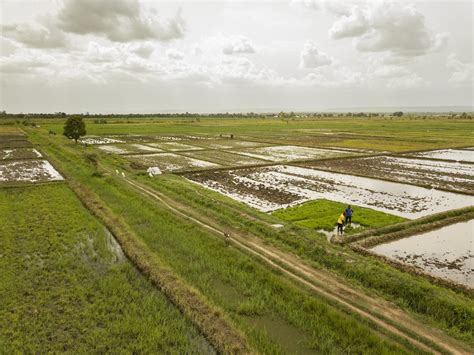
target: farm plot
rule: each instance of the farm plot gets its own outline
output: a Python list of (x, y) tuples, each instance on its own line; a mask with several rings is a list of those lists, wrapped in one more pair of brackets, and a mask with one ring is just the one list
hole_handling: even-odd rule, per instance
[(214, 163), (185, 156), (171, 153), (157, 153), (155, 154), (133, 155), (127, 155), (126, 158), (130, 161), (142, 166), (149, 168), (158, 168), (154, 171), (167, 172), (172, 172), (192, 170), (203, 168), (208, 168), (219, 167), (219, 165)]
[(452, 160), (457, 161), (474, 162), (474, 153), (473, 151), (457, 149), (444, 149), (440, 150), (436, 150), (424, 152), (410, 154), (410, 155), (418, 157), (430, 158), (442, 160)]
[(269, 144), (257, 142), (250, 141), (246, 141), (231, 139), (223, 139), (219, 140), (211, 140), (196, 142), (195, 144), (207, 149), (227, 149), (248, 148), (259, 147), (269, 145)]
[(148, 143), (147, 145), (161, 149), (169, 151), (178, 151), (197, 150), (202, 150), (203, 148), (183, 143), (175, 142), (163, 142), (161, 143)]
[(83, 144), (98, 145), (108, 144), (115, 143), (125, 143), (125, 141), (120, 139), (107, 137), (93, 136), (86, 136), (79, 140), (79, 142)]
[(463, 284), (474, 289), (474, 219), (470, 221), (447, 226), (440, 229), (391, 242), (378, 245), (370, 249), (374, 252), (403, 263), (420, 268), (433, 275)]
[(474, 197), (403, 184), (360, 177), (334, 173), (299, 167), (279, 165), (279, 166), (235, 170), (202, 172), (186, 175), (190, 180), (234, 198), (262, 211), (267, 212), (294, 205), (311, 200), (324, 199), (361, 206), (402, 217), (412, 219), (447, 210), (469, 206), (474, 204)]
[(435, 161), (423, 159), (414, 159), (402, 157), (384, 156), (372, 157), (305, 163), (304, 166), (327, 169), (332, 171), (369, 176), (376, 178), (382, 178), (407, 183), (414, 184), (427, 185), (436, 188), (441, 188), (448, 189), (460, 192), (470, 192), (474, 191), (474, 165), (443, 161)]
[(192, 158), (204, 160), (213, 162), (225, 166), (235, 166), (256, 165), (266, 163), (265, 161), (247, 156), (238, 154), (229, 151), (225, 151), (205, 150), (207, 151), (191, 152), (183, 153), (183, 154)]
[(111, 145), (102, 145), (98, 147), (100, 149), (109, 153), (118, 154), (137, 154), (155, 152), (161, 152), (164, 151), (158, 148), (142, 144), (135, 143), (133, 144)]
[(269, 147), (263, 147), (247, 149), (239, 151), (239, 153), (247, 156), (265, 160), (275, 162), (280, 162), (302, 160), (319, 159), (339, 157), (349, 155), (355, 155), (359, 153), (337, 150), (335, 150), (312, 148), (296, 146), (271, 146)]
[(34, 159), (41, 158), (42, 156), (40, 152), (33, 148), (14, 148), (12, 149), (0, 149), (0, 161), (3, 160), (13, 160), (30, 159)]
[(64, 179), (62, 177), (47, 160), (20, 160), (18, 161), (14, 161), (0, 162), (0, 183), (30, 182), (60, 181)]

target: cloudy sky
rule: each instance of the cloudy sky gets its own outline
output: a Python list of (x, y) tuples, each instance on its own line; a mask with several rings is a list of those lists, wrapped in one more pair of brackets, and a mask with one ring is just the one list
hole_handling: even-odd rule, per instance
[(471, 1), (328, 1), (306, 0), (271, 1), (161, 1), (112, 0), (1, 0), (0, 63), (0, 109), (9, 112), (139, 112), (195, 111), (204, 112), (229, 111), (308, 110), (348, 107), (416, 106), (473, 106), (473, 6)]

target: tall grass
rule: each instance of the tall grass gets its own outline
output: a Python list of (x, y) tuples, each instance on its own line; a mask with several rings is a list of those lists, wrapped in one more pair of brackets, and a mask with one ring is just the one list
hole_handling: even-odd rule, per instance
[(2, 353), (97, 353), (114, 352), (145, 353), (168, 352), (190, 353), (194, 351), (206, 353), (213, 351), (194, 328), (166, 298), (127, 261), (118, 256), (110, 247), (110, 236), (83, 206), (65, 184), (57, 184), (16, 188), (0, 188), (0, 348)]

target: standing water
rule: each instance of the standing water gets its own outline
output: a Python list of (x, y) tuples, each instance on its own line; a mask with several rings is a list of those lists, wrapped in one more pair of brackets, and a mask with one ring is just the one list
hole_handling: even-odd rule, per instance
[(459, 223), (441, 228), (436, 230), (376, 246), (371, 250), (377, 253), (404, 263), (410, 265), (418, 267), (435, 276), (446, 279), (474, 288), (474, 220), (469, 220), (471, 221)]

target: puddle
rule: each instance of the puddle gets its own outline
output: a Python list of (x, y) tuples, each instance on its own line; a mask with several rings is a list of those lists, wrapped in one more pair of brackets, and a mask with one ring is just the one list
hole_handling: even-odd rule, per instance
[[(316, 230), (316, 232), (320, 233), (326, 236), (327, 240), (330, 241), (332, 237), (337, 235), (337, 224), (332, 231), (326, 231), (328, 230), (320, 229)], [(350, 226), (354, 229), (358, 229), (362, 226), (360, 224), (352, 222)], [(345, 229), (349, 226), (344, 226), (344, 230), (345, 232)], [(346, 233), (342, 234), (344, 235)]]
[(410, 237), (379, 245), (371, 249), (373, 251), (377, 253), (412, 266), (416, 266), (433, 275), (446, 279), (474, 288), (474, 220), (469, 221), (448, 226), (436, 230)]
[(277, 320), (266, 317), (247, 317), (249, 322), (259, 328), (263, 328), (269, 338), (281, 346), (286, 354), (314, 354), (319, 353), (314, 349), (310, 349), (305, 346), (305, 341), (306, 335), (300, 330), (293, 326), (288, 324), (282, 320)]
[(271, 225), (273, 228), (280, 229), (284, 227), (284, 225), (282, 224), (273, 224)]
[(474, 162), (474, 151), (455, 149), (443, 149), (441, 150), (436, 150), (432, 151), (410, 154), (414, 156), (430, 158), (444, 160), (450, 160), (461, 161)]
[(111, 253), (112, 254), (114, 259), (113, 261), (116, 263), (124, 262), (126, 259), (126, 257), (120, 245), (115, 238), (108, 229), (105, 229), (106, 240), (106, 244), (108, 249)]

